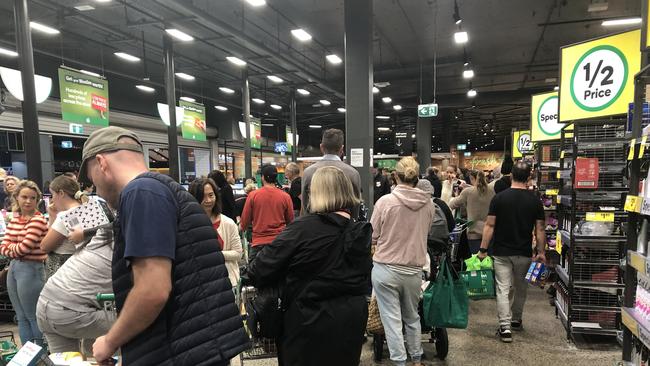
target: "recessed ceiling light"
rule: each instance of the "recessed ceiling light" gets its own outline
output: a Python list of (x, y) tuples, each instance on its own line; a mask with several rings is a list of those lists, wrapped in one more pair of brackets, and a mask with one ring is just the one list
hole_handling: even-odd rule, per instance
[(264, 0), (246, 0), (246, 2), (250, 4), (252, 6), (257, 7), (262, 6), (266, 4), (266, 1)]
[(181, 100), (194, 103), (195, 102), (197, 101), (193, 98), (189, 97), (182, 96), (184, 97), (180, 97), (180, 101)]
[(136, 88), (143, 91), (151, 93), (152, 93), (156, 90), (154, 88), (144, 85), (136, 85)]
[(312, 39), (312, 37), (309, 33), (304, 30), (300, 28), (298, 29), (293, 29), (291, 32), (294, 37), (303, 42), (304, 42), (308, 41)]
[(283, 108), (279, 105), (275, 104), (271, 104), (270, 107), (276, 110), (280, 110)]
[(477, 95), (477, 91), (476, 90), (472, 88), (473, 89), (469, 89), (467, 93), (467, 96), (471, 98), (475, 97)]
[(378, 127), (377, 130), (381, 132), (385, 132), (390, 131), (390, 128), (388, 127)]
[(638, 17), (635, 17), (631, 18), (626, 18), (610, 20), (606, 20), (602, 22), (602, 26), (608, 27), (609, 26), (617, 26), (628, 25), (639, 24), (642, 22), (642, 18)]
[(164, 30), (173, 37), (181, 41), (187, 42), (189, 41), (193, 41), (194, 39), (193, 37), (179, 30), (174, 28)]
[(220, 111), (227, 111), (228, 109), (227, 107), (218, 105), (219, 106), (215, 106), (216, 109)]
[(388, 97), (383, 97), (382, 99), (383, 103), (390, 103), (392, 102), (392, 98)]
[(180, 78), (186, 80), (195, 80), (195, 77), (191, 75), (182, 72), (178, 72), (174, 74)]
[(233, 89), (226, 87), (219, 87), (219, 90), (223, 92), (224, 93), (229, 94), (233, 94), (235, 91)]
[(262, 123), (261, 126), (266, 127), (274, 127), (274, 124), (270, 123)]
[(297, 89), (296, 91), (300, 94), (305, 96), (310, 95), (310, 92), (308, 90), (304, 89)]
[(394, 110), (398, 111), (402, 109), (402, 106), (400, 105), (394, 105), (393, 108)]
[(97, 77), (101, 77), (101, 75), (97, 73), (90, 71), (84, 70), (80, 70), (80, 72), (85, 74), (88, 75)]
[(328, 100), (323, 99), (318, 101), (320, 102), (320, 103), (325, 106), (328, 106), (332, 103)]
[(474, 71), (472, 69), (468, 69), (463, 71), (463, 78), (468, 79), (473, 78), (474, 76)]
[(342, 107), (337, 108), (338, 111), (342, 113), (345, 113), (346, 111), (346, 109)]
[(268, 75), (267, 78), (273, 82), (276, 83), (282, 83), (283, 81), (284, 80), (279, 77), (274, 75)]
[(319, 129), (323, 127), (320, 125), (309, 125), (309, 128), (315, 129)]
[(373, 86), (372, 90), (373, 94), (376, 94), (380, 92), (379, 88), (378, 88), (375, 86)]
[(413, 139), (417, 138), (416, 137), (416, 134), (412, 134), (411, 137)]
[(60, 31), (54, 28), (32, 21), (30, 24), (31, 28), (40, 32), (51, 35), (60, 34)]
[(225, 58), (230, 62), (238, 66), (244, 66), (247, 64), (246, 61), (244, 61), (236, 57), (232, 56), (229, 56)]
[(264, 100), (257, 98), (252, 98), (251, 100), (256, 103), (259, 104), (264, 104), (265, 102)]
[(96, 9), (93, 6), (85, 4), (86, 5), (79, 5), (74, 7), (76, 10), (81, 11), (88, 11)]
[(375, 117), (378, 119), (381, 119), (386, 120), (391, 118), (389, 116), (379, 115)]
[(327, 55), (326, 58), (331, 64), (338, 64), (342, 63), (342, 60), (338, 55), (334, 54), (329, 54), (331, 55)]
[(7, 49), (0, 47), (0, 54), (12, 57), (17, 57), (18, 55), (18, 53), (12, 50)]
[(468, 41), (468, 33), (465, 31), (459, 31), (454, 33), (454, 38), (456, 43), (460, 44), (467, 43)]
[(140, 58), (129, 54), (124, 52), (115, 52), (114, 55), (128, 61), (132, 62), (136, 62), (140, 61)]

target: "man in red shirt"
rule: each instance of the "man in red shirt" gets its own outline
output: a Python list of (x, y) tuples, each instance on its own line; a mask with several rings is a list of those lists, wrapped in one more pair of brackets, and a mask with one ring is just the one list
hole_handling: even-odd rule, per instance
[(293, 205), (290, 196), (280, 189), (276, 187), (277, 177), (277, 170), (274, 166), (268, 165), (264, 165), (261, 171), (263, 187), (250, 193), (246, 201), (243, 212), (241, 216), (240, 226), (243, 231), (252, 223), (253, 228), (252, 243), (249, 253), (249, 261), (252, 262), (263, 246), (272, 242), (294, 218)]

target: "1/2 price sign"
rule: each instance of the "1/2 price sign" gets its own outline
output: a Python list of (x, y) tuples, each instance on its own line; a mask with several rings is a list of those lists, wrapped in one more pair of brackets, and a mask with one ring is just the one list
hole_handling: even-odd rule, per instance
[(513, 136), (512, 157), (515, 158), (521, 157), (524, 155), (528, 155), (534, 151), (534, 147), (531, 138), (530, 131), (527, 130), (523, 131), (514, 131)]
[(627, 113), (628, 104), (633, 101), (634, 88), (633, 83), (633, 78), (640, 68), (640, 30), (636, 30), (585, 42), (561, 48), (561, 73), (559, 103), (559, 122)]

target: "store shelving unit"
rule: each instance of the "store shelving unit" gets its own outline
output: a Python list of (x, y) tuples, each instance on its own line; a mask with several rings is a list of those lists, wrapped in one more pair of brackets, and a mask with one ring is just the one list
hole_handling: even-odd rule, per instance
[(550, 268), (559, 261), (555, 253), (556, 249), (557, 221), (557, 202), (556, 198), (559, 193), (559, 179), (557, 173), (560, 168), (560, 151), (561, 143), (558, 139), (554, 141), (542, 141), (536, 143), (537, 179), (537, 183), (538, 193), (544, 206), (545, 216), (545, 226), (547, 249), (547, 258), (551, 264)]
[[(626, 141), (625, 135), (626, 121), (622, 119), (580, 120), (574, 123), (573, 131), (563, 130), (561, 142), (560, 163), (560, 190), (558, 212), (559, 223), (557, 251), (561, 253), (561, 264), (555, 268), (559, 278), (556, 284), (556, 311), (567, 331), (567, 337), (571, 338), (577, 334), (617, 335), (620, 329), (620, 300), (623, 288), (623, 280), (620, 265), (626, 241), (623, 228), (628, 215), (623, 211), (627, 186), (624, 178)], [(598, 173), (597, 188), (583, 189), (576, 183), (576, 160), (585, 158), (598, 158)]]

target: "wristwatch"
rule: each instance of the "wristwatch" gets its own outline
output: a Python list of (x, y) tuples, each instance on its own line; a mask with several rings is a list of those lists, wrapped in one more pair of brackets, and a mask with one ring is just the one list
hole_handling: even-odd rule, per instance
[(480, 247), (482, 248), (479, 248), (479, 252), (482, 253), (487, 253), (488, 251), (488, 249), (484, 248)]

